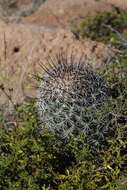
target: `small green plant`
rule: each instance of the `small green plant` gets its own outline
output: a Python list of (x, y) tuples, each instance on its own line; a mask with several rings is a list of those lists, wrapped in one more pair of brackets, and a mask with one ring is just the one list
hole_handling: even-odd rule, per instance
[(116, 182), (118, 186), (119, 190), (127, 190), (127, 176), (124, 176), (124, 175), (120, 177), (119, 180), (116, 181)]
[(73, 156), (67, 147), (64, 146), (62, 142), (57, 139), (52, 133), (48, 131), (42, 132), (38, 126), (36, 110), (35, 103), (30, 103), (18, 107), (16, 113), (12, 113), (15, 115), (15, 125), (12, 129), (12, 121), (8, 122), (5, 118), (0, 129), (0, 189), (3, 190), (18, 190), (26, 189), (31, 190), (40, 190), (44, 189), (46, 190), (53, 189), (57, 185), (57, 181), (55, 181), (55, 176), (59, 173), (64, 173), (65, 168), (69, 167), (73, 162)]
[(91, 16), (87, 17), (81, 22), (79, 27), (71, 30), (75, 33), (83, 38), (87, 37), (93, 40), (95, 40), (107, 43), (112, 42), (110, 43), (114, 44), (116, 43), (118, 39), (117, 37), (118, 37), (113, 30), (113, 29), (121, 33), (127, 28), (127, 21), (126, 23), (127, 17), (127, 12), (120, 10), (114, 10), (111, 12), (106, 12), (98, 14), (95, 16)]

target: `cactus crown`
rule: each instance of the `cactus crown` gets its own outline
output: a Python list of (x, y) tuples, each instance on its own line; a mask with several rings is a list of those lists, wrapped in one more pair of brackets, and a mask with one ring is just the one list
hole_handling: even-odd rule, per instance
[[(45, 72), (44, 76), (43, 76), (39, 87), (38, 96), (38, 103), (37, 103), (39, 111), (39, 115), (41, 122), (61, 137), (66, 138), (73, 134), (76, 134), (83, 131), (87, 134), (91, 134), (94, 133), (91, 124), (93, 119), (93, 115), (96, 111), (100, 105), (102, 105), (104, 101), (108, 95), (108, 87), (105, 81), (99, 76), (95, 73), (91, 66), (85, 63), (82, 58), (77, 61), (72, 54), (69, 59), (64, 53), (60, 53), (54, 58), (50, 58), (48, 61), (48, 66), (44, 67), (43, 65), (42, 67)], [(89, 115), (86, 109), (91, 108), (91, 113), (90, 111)]]

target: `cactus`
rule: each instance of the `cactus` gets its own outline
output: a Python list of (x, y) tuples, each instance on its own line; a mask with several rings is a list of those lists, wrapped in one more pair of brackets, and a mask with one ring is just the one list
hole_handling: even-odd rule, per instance
[[(109, 89), (104, 79), (97, 75), (89, 64), (85, 64), (82, 58), (77, 61), (72, 54), (69, 59), (64, 53), (60, 53), (54, 58), (50, 58), (48, 61), (48, 66), (41, 66), (45, 72), (42, 78), (39, 86), (38, 95), (38, 100), (37, 105), (39, 112), (39, 117), (41, 121), (42, 125), (47, 127), (62, 139), (68, 139), (72, 135), (76, 135), (80, 133), (80, 132), (84, 132), (89, 137), (88, 139), (89, 143), (92, 140), (95, 145), (94, 137), (96, 134), (96, 128), (94, 122), (94, 116), (96, 112), (107, 98), (109, 94)], [(105, 133), (105, 129), (100, 128), (100, 133)], [(100, 140), (103, 135), (100, 134)], [(99, 137), (96, 138), (99, 139)]]

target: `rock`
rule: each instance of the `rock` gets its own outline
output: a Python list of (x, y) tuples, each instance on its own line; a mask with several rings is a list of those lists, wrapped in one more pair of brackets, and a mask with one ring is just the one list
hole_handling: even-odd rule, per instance
[(24, 17), (30, 15), (35, 12), (42, 3), (44, 3), (45, 0), (36, 0), (38, 1), (34, 0), (0, 0), (0, 17), (8, 17), (6, 18), (11, 19), (9, 18), (10, 16), (17, 17)]
[[(0, 56), (0, 85), (4, 86), (7, 94), (11, 95), (13, 103), (20, 103), (26, 99), (34, 97), (36, 93), (36, 82), (33, 75), (35, 75), (40, 72), (40, 68), (39, 64), (46, 64), (46, 59), (48, 56), (60, 51), (59, 49), (68, 50), (68, 53), (73, 51), (77, 58), (83, 54), (90, 58), (94, 64), (95, 67), (100, 67), (101, 63), (110, 55), (112, 54), (110, 49), (104, 45), (87, 39), (82, 41), (75, 39), (74, 35), (68, 30), (51, 28), (47, 28), (43, 26), (40, 27), (35, 25), (25, 24), (16, 24), (12, 23), (6, 24), (0, 20), (0, 39), (1, 43)], [(3, 91), (1, 91), (0, 96), (0, 104), (8, 104), (8, 99)]]
[(125, 0), (88, 0), (66, 0), (62, 1), (58, 0), (48, 0), (43, 4), (42, 4), (38, 10), (33, 14), (30, 16), (24, 18), (21, 20), (25, 23), (30, 23), (40, 25), (60, 27), (64, 28), (70, 26), (73, 22), (77, 22), (77, 23), (83, 18), (86, 16), (94, 15), (100, 12), (109, 11), (111, 11), (114, 6), (122, 9), (127, 10), (127, 1)]

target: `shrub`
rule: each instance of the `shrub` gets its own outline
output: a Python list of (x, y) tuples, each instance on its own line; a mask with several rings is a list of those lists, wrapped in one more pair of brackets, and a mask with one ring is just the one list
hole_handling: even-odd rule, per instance
[(16, 126), (11, 131), (8, 124), (6, 128), (6, 119), (4, 120), (3, 127), (0, 128), (0, 188), (1, 190), (14, 189), (18, 190), (23, 189), (35, 190), (39, 189), (43, 189), (47, 190), (51, 187), (56, 186), (55, 175), (59, 172), (64, 173), (65, 168), (71, 164), (73, 157), (67, 148), (63, 146), (62, 142), (58, 141), (53, 134), (49, 133), (51, 132), (40, 133), (39, 129), (37, 125), (36, 113), (34, 103), (22, 106), (17, 109), (16, 118), (15, 117)]
[(127, 21), (126, 23), (127, 17), (127, 12), (120, 10), (114, 10), (111, 12), (106, 12), (98, 14), (95, 16), (89, 16), (87, 17), (81, 22), (79, 27), (78, 28), (76, 27), (72, 29), (72, 32), (77, 33), (77, 35), (81, 36), (82, 38), (87, 37), (93, 40), (100, 41), (107, 43), (109, 43), (109, 41), (113, 44), (117, 43), (118, 37), (116, 33), (113, 31), (115, 30), (121, 33), (127, 28)]

